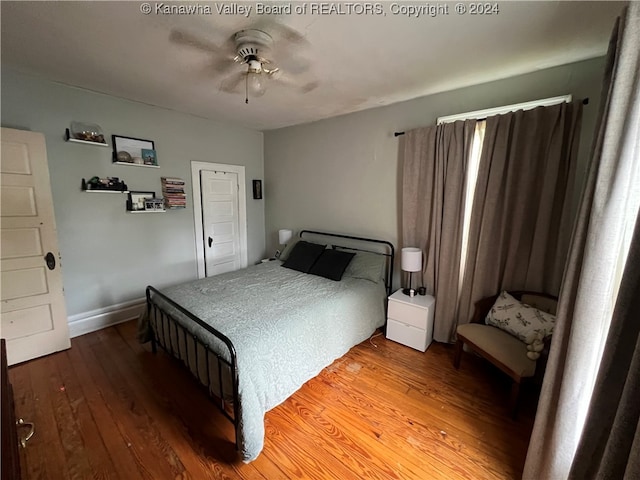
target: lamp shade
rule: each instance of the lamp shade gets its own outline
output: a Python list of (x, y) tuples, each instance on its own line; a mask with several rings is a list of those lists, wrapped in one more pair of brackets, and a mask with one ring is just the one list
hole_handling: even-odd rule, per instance
[(292, 237), (293, 233), (292, 230), (288, 229), (280, 229), (278, 233), (279, 235), (279, 245), (283, 245), (287, 244)]
[(417, 272), (422, 270), (422, 252), (419, 248), (413, 247), (406, 247), (402, 248), (401, 257), (401, 267), (403, 271), (412, 272)]

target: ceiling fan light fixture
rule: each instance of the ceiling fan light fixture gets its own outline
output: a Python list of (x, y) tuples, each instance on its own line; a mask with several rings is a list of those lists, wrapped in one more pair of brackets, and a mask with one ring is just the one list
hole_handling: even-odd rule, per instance
[(263, 68), (262, 69), (262, 64), (258, 59), (254, 58), (253, 59), (249, 59), (246, 63), (248, 64), (248, 73), (259, 74), (262, 72)]
[(262, 78), (260, 74), (253, 73), (249, 71), (247, 75), (248, 89), (249, 93), (253, 96), (262, 96), (266, 91), (266, 89)]
[[(288, 76), (283, 76), (279, 66), (273, 64), (273, 53), (274, 42), (272, 37), (262, 30), (254, 29), (247, 29), (236, 32), (223, 47), (219, 47), (188, 32), (173, 29), (169, 39), (174, 42), (212, 52), (221, 57), (212, 64), (211, 69), (223, 74), (233, 70), (234, 64), (239, 67), (236, 72), (226, 76), (220, 83), (219, 88), (223, 92), (232, 94), (241, 91), (243, 84), (245, 88), (245, 103), (249, 104), (249, 96), (259, 97), (265, 94), (269, 83), (294, 86), (298, 83)], [(280, 46), (284, 42), (301, 44), (307, 44), (303, 37), (295, 31), (276, 22), (272, 26), (279, 34)], [(286, 47), (280, 47), (281, 52), (275, 59), (289, 61), (289, 66), (295, 70), (297, 56), (287, 51)], [(308, 65), (304, 65), (293, 73), (297, 74), (302, 73), (308, 69)], [(300, 88), (299, 91), (303, 93), (312, 89)], [(285, 65), (284, 72), (289, 69)]]
[(266, 88), (260, 71), (257, 72), (252, 70), (250, 65), (245, 75), (245, 103), (248, 104), (249, 102), (249, 96), (256, 97), (262, 96), (266, 92)]

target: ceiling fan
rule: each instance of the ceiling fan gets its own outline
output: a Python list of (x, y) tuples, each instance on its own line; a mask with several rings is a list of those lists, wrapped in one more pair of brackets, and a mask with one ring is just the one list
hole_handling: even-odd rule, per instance
[[(249, 97), (259, 97), (265, 94), (268, 83), (278, 83), (290, 87), (302, 93), (306, 93), (317, 87), (317, 82), (302, 82), (292, 77), (306, 72), (311, 64), (290, 50), (293, 44), (307, 44), (306, 39), (295, 31), (280, 24), (272, 24), (269, 29), (276, 32), (276, 40), (265, 29), (255, 28), (241, 30), (233, 34), (221, 48), (187, 32), (176, 30), (172, 31), (170, 38), (174, 43), (187, 45), (204, 50), (219, 57), (212, 65), (214, 75), (227, 75), (220, 84), (220, 90), (229, 93), (238, 93), (244, 90), (245, 96), (245, 103), (249, 103)], [(239, 70), (232, 74), (234, 69)]]

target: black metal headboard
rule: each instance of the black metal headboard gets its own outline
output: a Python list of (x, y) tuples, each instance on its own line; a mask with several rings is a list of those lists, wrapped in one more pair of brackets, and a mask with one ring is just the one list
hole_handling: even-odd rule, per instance
[[(387, 241), (356, 236), (309, 230), (301, 230), (299, 234), (299, 238), (303, 239), (305, 234), (309, 236), (315, 236), (346, 239), (354, 241), (356, 246), (348, 245), (333, 245), (334, 248), (338, 247), (350, 250), (367, 252), (383, 256), (387, 258), (385, 272), (385, 284), (387, 291), (387, 295), (391, 295), (392, 291), (393, 273), (395, 250), (393, 244)], [(373, 248), (374, 245), (380, 248), (377, 250)], [(367, 248), (367, 244), (371, 245)]]

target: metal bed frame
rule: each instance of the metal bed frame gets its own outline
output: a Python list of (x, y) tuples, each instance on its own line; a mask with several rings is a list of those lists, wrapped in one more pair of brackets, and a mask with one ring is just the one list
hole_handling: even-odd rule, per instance
[[(147, 316), (151, 330), (151, 342), (152, 352), (156, 354), (158, 345), (166, 352), (183, 363), (206, 389), (214, 404), (234, 426), (236, 451), (239, 446), (239, 416), (235, 408), (240, 407), (238, 395), (239, 381), (236, 350), (231, 340), (222, 333), (199, 318), (152, 286), (146, 286)], [(310, 236), (345, 239), (379, 245), (384, 252), (349, 246), (332, 245), (332, 248), (373, 253), (387, 257), (385, 272), (385, 281), (387, 296), (391, 294), (395, 251), (393, 245), (387, 241), (354, 236), (307, 230), (302, 230), (299, 235), (300, 239)], [(157, 297), (197, 324), (226, 345), (228, 357), (219, 352), (214, 351), (209, 344), (192, 333), (171, 314), (153, 301)], [(232, 381), (231, 403), (225, 399), (225, 389), (223, 379), (223, 367), (229, 370)], [(217, 367), (217, 385), (220, 396), (213, 394), (212, 388), (215, 384), (211, 377), (210, 362), (211, 358), (215, 358)], [(205, 372), (200, 372), (198, 354), (199, 348), (204, 351), (206, 368)], [(193, 348), (195, 355), (195, 366), (191, 365), (189, 359), (189, 343)], [(180, 331), (184, 339), (185, 359), (180, 348)], [(174, 348), (174, 342), (171, 336), (174, 332), (178, 348)], [(202, 381), (201, 373), (205, 376), (206, 384)]]

